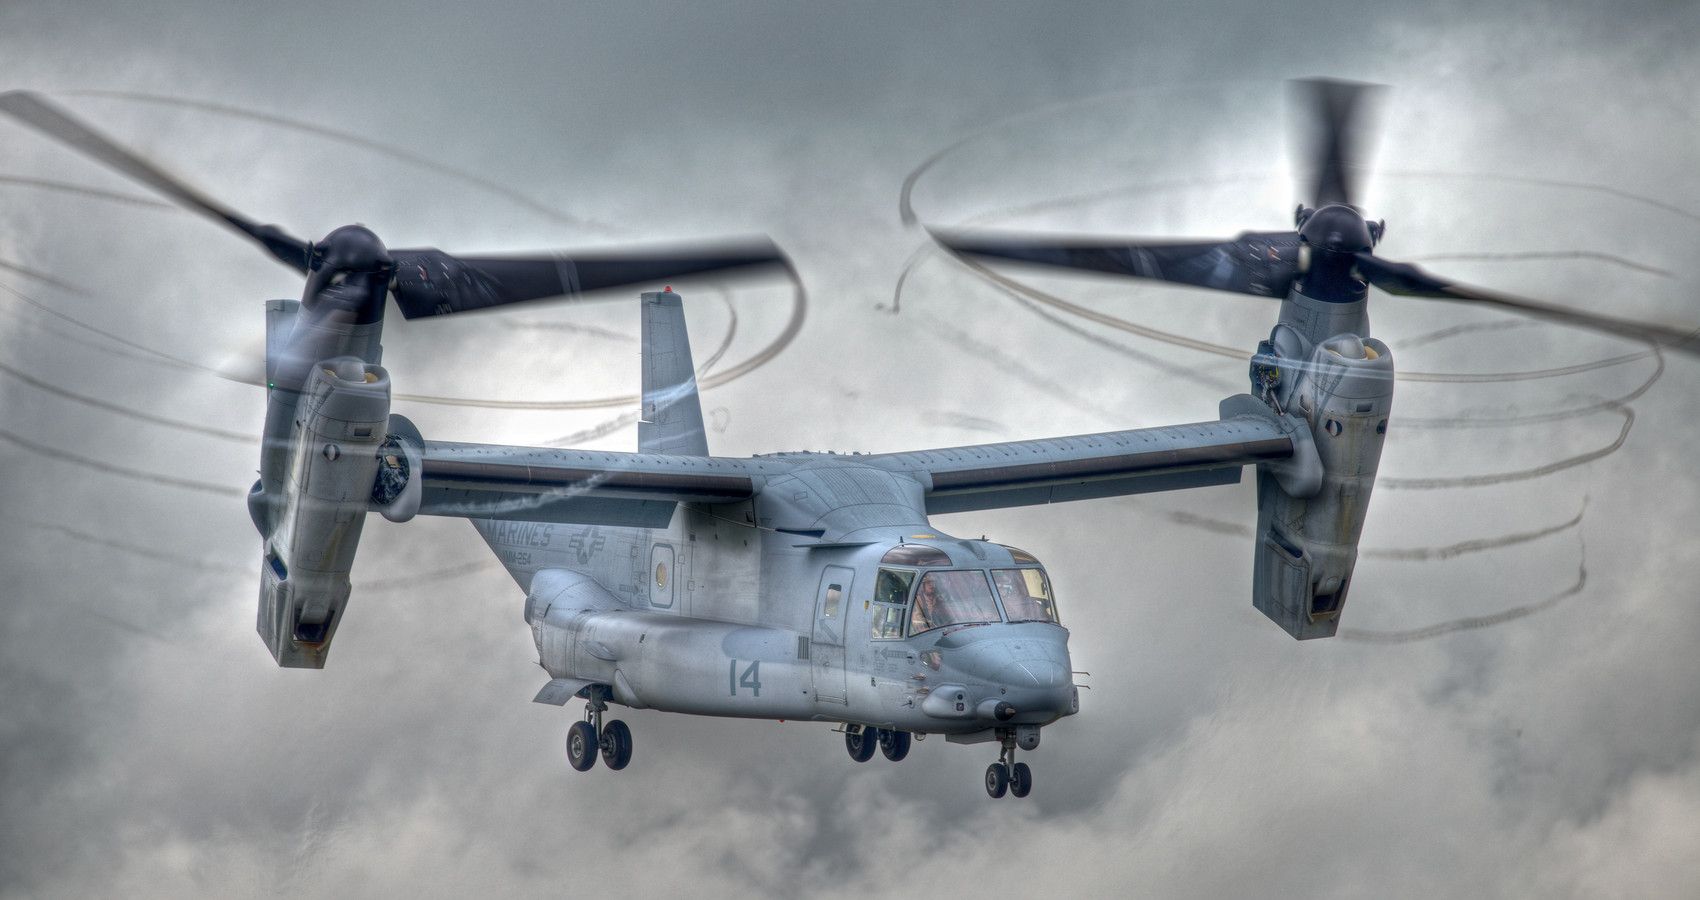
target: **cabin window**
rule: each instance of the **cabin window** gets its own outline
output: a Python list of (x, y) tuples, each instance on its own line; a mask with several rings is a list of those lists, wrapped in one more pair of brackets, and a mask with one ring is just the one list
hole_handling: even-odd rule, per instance
[(948, 555), (933, 547), (916, 544), (901, 544), (888, 551), (881, 559), (881, 564), (888, 564), (927, 567), (952, 565)]
[(830, 584), (827, 590), (823, 606), (822, 619), (834, 619), (838, 618), (842, 597), (842, 586), (837, 584)]
[(999, 622), (1000, 616), (984, 572), (980, 569), (926, 573), (920, 580), (910, 621), (911, 635), (945, 626)]
[(996, 569), (992, 571), (992, 580), (997, 589), (1009, 622), (1059, 622), (1048, 579), (1043, 570), (1038, 568), (1022, 568), (1018, 569)]

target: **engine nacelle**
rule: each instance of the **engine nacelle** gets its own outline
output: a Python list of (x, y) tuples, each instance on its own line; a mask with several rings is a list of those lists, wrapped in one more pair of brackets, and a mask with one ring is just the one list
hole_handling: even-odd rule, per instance
[(1394, 383), (1394, 363), (1385, 343), (1348, 334), (1337, 335), (1309, 349), (1308, 355), (1297, 358), (1280, 354), (1282, 326), (1278, 326), (1276, 338), (1253, 363), (1254, 377), (1281, 418), (1309, 432), (1296, 435), (1294, 461), (1259, 466), (1257, 539), (1253, 595), (1254, 605), (1299, 640), (1334, 636), (1350, 586), (1360, 537), (1386, 433)]
[(282, 494), (283, 507), (276, 526), (267, 537), (262, 566), (257, 629), (281, 667), (321, 668), (350, 593), (349, 575), (366, 514), (371, 505), (380, 448), (387, 436), (391, 385), (385, 369), (349, 356), (322, 361), (309, 376), (296, 410), (289, 442), (289, 467)]

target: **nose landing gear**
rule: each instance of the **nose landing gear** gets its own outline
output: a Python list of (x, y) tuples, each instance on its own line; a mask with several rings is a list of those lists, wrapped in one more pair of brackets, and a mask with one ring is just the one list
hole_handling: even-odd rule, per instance
[[(1031, 769), (1026, 763), (1013, 761), (1018, 739), (1015, 729), (999, 729), (1001, 748), (998, 761), (988, 766), (985, 775), (985, 787), (989, 796), (995, 799), (1004, 797), (1006, 792), (1018, 798), (1026, 797), (1031, 792), (1033, 781)], [(1031, 742), (1035, 747), (1037, 743), (1036, 737), (1030, 741), (1022, 741), (1025, 749), (1032, 749), (1024, 745)]]
[(572, 767), (579, 772), (591, 770), (599, 754), (607, 767), (616, 771), (625, 768), (631, 760), (633, 743), (630, 728), (621, 720), (612, 720), (604, 724), (603, 714), (607, 707), (606, 689), (598, 686), (592, 688), (583, 719), (570, 727), (566, 743), (567, 754)]
[(1032, 776), (1030, 767), (1024, 762), (1013, 763), (1010, 780), (1010, 791), (1013, 796), (1020, 798), (1028, 796), (1032, 787)]

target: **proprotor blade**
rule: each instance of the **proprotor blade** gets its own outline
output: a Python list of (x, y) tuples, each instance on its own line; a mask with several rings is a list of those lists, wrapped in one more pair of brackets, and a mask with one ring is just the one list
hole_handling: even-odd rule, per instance
[(33, 92), (15, 91), (0, 94), (0, 111), (159, 191), (178, 203), (221, 222), (254, 240), (279, 260), (303, 273), (307, 272), (310, 250), (308, 242), (290, 236), (276, 226), (259, 224), (220, 204), (154, 165), (128, 151), (112, 140)]
[(1554, 322), (1582, 327), (1631, 339), (1656, 343), (1665, 348), (1700, 357), (1700, 328), (1686, 330), (1588, 313), (1540, 301), (1463, 285), (1431, 274), (1414, 265), (1381, 259), (1366, 252), (1357, 254), (1357, 270), (1374, 285), (1391, 294), (1464, 302), (1485, 303)]
[(1300, 202), (1322, 206), (1340, 204), (1356, 207), (1359, 194), (1358, 174), (1364, 170), (1364, 158), (1369, 154), (1370, 122), (1375, 105), (1384, 89), (1380, 86), (1327, 79), (1305, 79), (1291, 82), (1290, 94), (1296, 115), (1306, 117), (1306, 126), (1298, 136), (1295, 151), (1302, 174)]
[(931, 231), (933, 238), (955, 253), (1034, 264), (1158, 280), (1266, 297), (1284, 297), (1300, 271), (1297, 234), (1292, 232), (1247, 232), (1231, 240), (1191, 242), (1137, 241), (1124, 238), (1089, 238), (1042, 235)]
[(607, 288), (660, 283), (689, 275), (753, 267), (778, 266), (790, 270), (789, 260), (773, 242), (763, 237), (730, 242), (582, 253), (548, 253), (507, 256), (455, 256), (436, 249), (391, 250), (395, 269), (390, 288), (404, 317), (409, 319), (489, 308), (513, 303), (578, 295)]

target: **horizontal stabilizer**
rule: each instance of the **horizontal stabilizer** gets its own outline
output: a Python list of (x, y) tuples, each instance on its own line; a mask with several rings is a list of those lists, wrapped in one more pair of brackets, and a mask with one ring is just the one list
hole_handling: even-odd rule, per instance
[(546, 683), (534, 698), (534, 702), (562, 706), (578, 695), (593, 683), (579, 679), (557, 678)]

